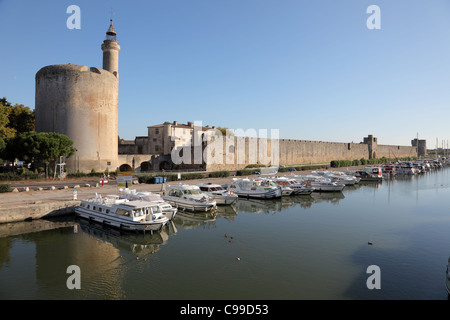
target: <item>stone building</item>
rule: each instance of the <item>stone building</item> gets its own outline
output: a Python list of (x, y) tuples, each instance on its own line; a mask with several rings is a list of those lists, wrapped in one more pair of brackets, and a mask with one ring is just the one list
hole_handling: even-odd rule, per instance
[(142, 162), (140, 166), (141, 171), (156, 170), (167, 169), (165, 170), (176, 169), (204, 169), (205, 165), (202, 163), (195, 164), (192, 158), (191, 164), (175, 165), (172, 160), (172, 151), (176, 149), (194, 145), (194, 137), (197, 132), (198, 136), (198, 142), (203, 140), (202, 134), (208, 130), (215, 129), (215, 126), (195, 126), (193, 122), (188, 122), (184, 124), (173, 121), (147, 127), (149, 135), (136, 137), (135, 140), (124, 140), (119, 143), (119, 155), (147, 155), (149, 159), (145, 162)]
[(93, 169), (99, 172), (107, 170), (112, 171), (119, 167), (118, 160), (118, 87), (119, 83), (118, 62), (120, 47), (116, 39), (116, 34), (111, 20), (110, 26), (106, 33), (106, 38), (101, 46), (103, 53), (103, 68), (89, 67), (83, 65), (69, 64), (50, 65), (42, 68), (36, 73), (35, 112), (37, 132), (55, 132), (67, 135), (72, 140), (77, 151), (73, 156), (66, 160), (66, 165), (69, 172), (85, 172)]

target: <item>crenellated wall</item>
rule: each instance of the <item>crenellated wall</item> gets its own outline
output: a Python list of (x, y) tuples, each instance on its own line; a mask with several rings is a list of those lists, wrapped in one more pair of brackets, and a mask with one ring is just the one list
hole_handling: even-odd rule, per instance
[[(268, 165), (278, 164), (287, 166), (291, 165), (321, 163), (329, 162), (333, 160), (348, 160), (376, 158), (380, 158), (384, 157), (389, 158), (414, 157), (418, 154), (416, 147), (410, 146), (378, 145), (375, 137), (375, 143), (348, 143), (282, 139), (275, 140), (258, 138), (222, 137), (223, 141), (220, 147), (220, 143), (215, 145), (209, 144), (210, 152), (204, 152), (204, 159), (207, 171), (240, 169), (244, 168), (249, 164), (253, 164), (258, 163)], [(272, 148), (274, 153), (272, 156)], [(222, 155), (219, 151), (222, 150)]]

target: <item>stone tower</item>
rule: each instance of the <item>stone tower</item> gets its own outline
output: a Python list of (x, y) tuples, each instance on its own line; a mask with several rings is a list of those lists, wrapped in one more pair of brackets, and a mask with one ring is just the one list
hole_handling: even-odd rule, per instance
[(77, 150), (73, 156), (66, 160), (66, 167), (69, 172), (88, 172), (93, 169), (99, 173), (106, 170), (113, 171), (118, 167), (118, 55), (120, 48), (116, 39), (116, 35), (112, 22), (106, 34), (106, 39), (102, 45), (103, 57), (103, 69), (71, 64), (45, 66), (36, 73), (35, 111), (37, 132), (55, 132), (67, 135), (74, 142), (74, 146)]
[(112, 23), (112, 18), (111, 23), (109, 28), (106, 34), (106, 38), (103, 43), (101, 47), (103, 54), (103, 69), (109, 71), (114, 74), (118, 77), (118, 63), (120, 47), (116, 39), (116, 33)]

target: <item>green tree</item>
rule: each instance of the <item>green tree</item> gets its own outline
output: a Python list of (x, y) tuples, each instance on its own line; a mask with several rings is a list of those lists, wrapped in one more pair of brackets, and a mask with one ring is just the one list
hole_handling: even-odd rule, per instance
[(9, 127), (9, 123), (10, 123), (9, 117), (11, 112), (11, 108), (8, 106), (3, 105), (3, 101), (0, 101), (0, 138), (4, 138), (11, 137), (15, 135), (15, 130)]
[(48, 168), (50, 163), (54, 162), (61, 156), (68, 158), (74, 154), (76, 150), (73, 146), (73, 141), (71, 140), (65, 135), (52, 132), (42, 132), (38, 133), (34, 132), (28, 132), (9, 140), (10, 143), (14, 143), (15, 147), (9, 147), (10, 158), (13, 152), (15, 158), (29, 162), (40, 162), (45, 164), (45, 168), (46, 176), (48, 176)]
[(21, 104), (17, 104), (13, 105), (4, 97), (0, 99), (0, 137), (7, 138), (5, 137), (10, 137), (35, 130), (35, 112), (28, 107)]
[(5, 139), (0, 138), (0, 166), (3, 163), (4, 151), (6, 148), (6, 144), (4, 140)]
[(34, 111), (27, 107), (21, 104), (15, 104), (14, 106), (10, 107), (11, 109), (9, 116), (9, 123), (8, 127), (14, 129), (17, 135), (27, 132), (34, 131), (35, 129), (35, 115)]

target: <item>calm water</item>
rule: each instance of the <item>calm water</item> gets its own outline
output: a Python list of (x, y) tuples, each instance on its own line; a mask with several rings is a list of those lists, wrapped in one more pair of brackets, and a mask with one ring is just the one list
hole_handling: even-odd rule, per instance
[[(346, 188), (342, 193), (284, 198), (280, 200), (239, 200), (235, 209), (228, 207), (220, 208), (216, 216), (180, 214), (171, 226), (160, 233), (152, 235), (121, 234), (72, 219), (59, 228), (36, 232), (20, 231), (41, 228), (42, 221), (4, 225), (0, 229), (0, 299), (252, 299), (448, 299), (444, 284), (446, 263), (450, 253), (450, 168), (415, 177), (385, 181), (381, 184), (368, 183)], [(69, 290), (65, 284), (69, 275), (66, 271), (69, 265), (78, 265), (81, 271), (81, 290)], [(366, 283), (369, 276), (366, 268), (371, 265), (379, 266), (381, 273), (381, 289), (368, 290)], [(54, 227), (59, 221), (52, 220), (49, 224)]]

